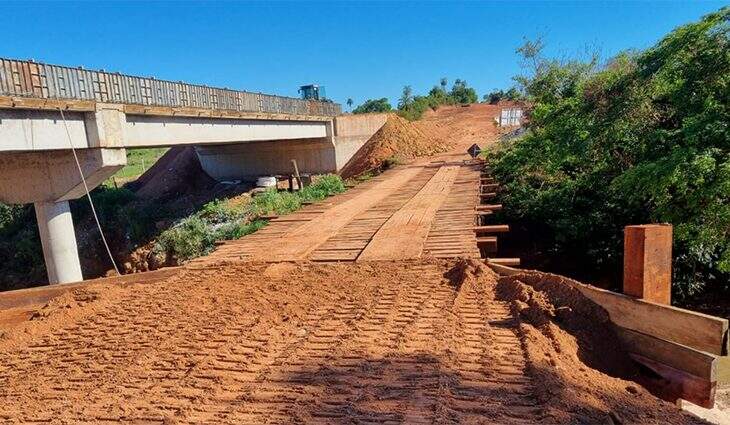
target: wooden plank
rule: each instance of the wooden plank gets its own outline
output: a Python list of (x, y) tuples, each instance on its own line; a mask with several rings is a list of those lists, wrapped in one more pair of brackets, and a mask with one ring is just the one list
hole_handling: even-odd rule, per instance
[[(683, 399), (691, 402), (706, 408), (713, 408), (714, 406), (717, 383), (708, 381), (659, 362), (637, 354), (630, 354), (631, 358), (650, 369), (664, 379), (655, 383), (660, 393), (659, 396), (665, 400), (674, 401), (678, 399)], [(652, 382), (649, 382), (650, 387)]]
[(728, 321), (726, 320), (675, 307), (652, 303), (579, 283), (578, 289), (586, 296), (607, 310), (613, 322), (623, 327), (714, 354), (719, 355), (727, 354), (727, 341)]
[(682, 345), (628, 329), (616, 326), (616, 333), (627, 351), (657, 361), (708, 381), (713, 382), (717, 381), (717, 356)]
[(29, 306), (32, 305), (42, 305), (46, 303), (50, 300), (66, 292), (96, 284), (120, 284), (123, 286), (139, 283), (152, 283), (163, 280), (180, 272), (180, 267), (171, 267), (152, 271), (105, 278), (94, 279), (77, 282), (61, 284), (57, 284), (31, 288), (0, 292), (0, 310)]
[(426, 242), (437, 212), (447, 198), (459, 171), (459, 167), (453, 166), (444, 166), (439, 169), (424, 186), (395, 213), (386, 222), (377, 232), (370, 243), (363, 251), (357, 260), (375, 260), (419, 258)]

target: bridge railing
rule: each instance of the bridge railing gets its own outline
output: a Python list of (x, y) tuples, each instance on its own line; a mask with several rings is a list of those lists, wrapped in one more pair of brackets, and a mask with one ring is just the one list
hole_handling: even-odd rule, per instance
[(61, 66), (29, 61), (24, 61), (0, 58), (0, 95), (56, 99), (73, 99), (115, 103), (173, 107), (189, 107), (232, 111), (329, 116), (341, 114), (341, 105), (329, 102), (309, 101), (295, 98), (270, 95), (147, 78), (114, 73)]

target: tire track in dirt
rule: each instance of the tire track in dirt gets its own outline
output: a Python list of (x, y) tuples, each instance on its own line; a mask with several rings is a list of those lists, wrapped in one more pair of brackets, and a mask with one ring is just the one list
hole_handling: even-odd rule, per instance
[[(434, 423), (545, 423), (549, 418), (535, 396), (535, 385), (527, 373), (524, 349), (515, 332), (516, 323), (506, 303), (494, 299), (494, 276), (474, 262), (432, 259), (394, 262), (271, 264), (228, 265), (216, 270), (188, 270), (160, 285), (133, 286), (114, 297), (97, 301), (93, 310), (75, 319), (50, 315), (43, 320), (63, 324), (48, 333), (38, 333), (26, 346), (0, 345), (0, 353), (6, 361), (0, 368), (0, 421), (32, 423), (227, 423), (231, 424)], [(454, 273), (466, 268), (470, 273)]]

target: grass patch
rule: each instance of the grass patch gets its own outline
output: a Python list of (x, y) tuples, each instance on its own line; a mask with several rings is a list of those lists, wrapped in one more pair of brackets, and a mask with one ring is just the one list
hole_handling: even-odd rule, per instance
[(112, 179), (115, 178), (122, 181), (127, 181), (132, 180), (143, 174), (147, 170), (151, 167), (167, 152), (168, 148), (146, 148), (142, 149), (127, 149), (127, 164), (104, 183), (105, 185), (109, 186), (113, 185)]

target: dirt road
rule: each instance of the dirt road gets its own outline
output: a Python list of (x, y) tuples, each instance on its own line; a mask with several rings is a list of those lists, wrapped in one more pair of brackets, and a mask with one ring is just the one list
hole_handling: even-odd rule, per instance
[[(160, 283), (113, 290), (107, 287), (89, 287), (51, 302), (32, 320), (8, 335), (0, 345), (0, 420), (28, 423), (432, 423), (558, 423), (565, 418), (606, 418), (612, 408), (608, 394), (602, 406), (582, 406), (574, 411), (556, 414), (537, 383), (526, 371), (526, 356), (509, 303), (495, 299), (495, 277), (483, 271), (477, 276), (450, 260), (342, 264), (290, 263), (231, 265), (210, 270), (187, 270)], [(678, 411), (671, 415), (658, 409), (672, 410), (642, 393), (634, 397), (636, 417), (652, 422), (667, 419), (686, 420)]]

